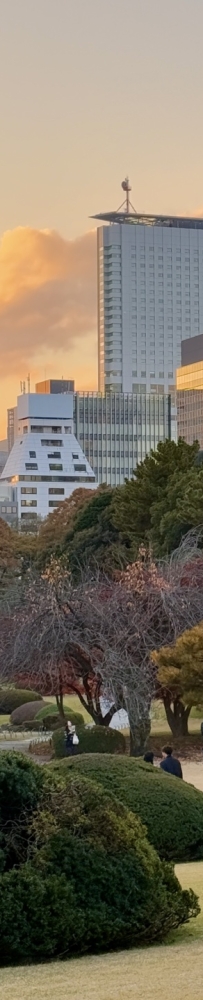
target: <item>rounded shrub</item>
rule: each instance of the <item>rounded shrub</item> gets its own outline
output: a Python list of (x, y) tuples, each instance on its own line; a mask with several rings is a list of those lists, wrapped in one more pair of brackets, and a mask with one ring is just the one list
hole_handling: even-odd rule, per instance
[(132, 811), (141, 818), (147, 829), (149, 839), (161, 858), (178, 862), (185, 862), (203, 858), (203, 794), (192, 786), (169, 775), (163, 773), (161, 769), (146, 764), (133, 758), (98, 754), (86, 756), (81, 759), (79, 756), (68, 758), (62, 764), (50, 763), (49, 768), (57, 769), (68, 779), (70, 774), (82, 774), (100, 783), (107, 792), (111, 792)]
[[(79, 738), (79, 743), (77, 746), (77, 755), (86, 754), (93, 754), (97, 753), (102, 754), (125, 754), (125, 739), (122, 733), (116, 730), (100, 726), (94, 726), (90, 728), (85, 727), (81, 730), (77, 727)], [(66, 756), (66, 751), (64, 735), (64, 730), (61, 729), (53, 733), (52, 739), (55, 757), (61, 758)]]
[(110, 797), (92, 781), (78, 779), (74, 776), (69, 782), (68, 793), (64, 783), (47, 788), (42, 806), (35, 817), (33, 832), (37, 841), (31, 862), (0, 875), (1, 964), (27, 962), (84, 953), (147, 943), (161, 939), (172, 929), (198, 913), (197, 899), (193, 893), (182, 890), (172, 868), (161, 861), (147, 840), (142, 824), (120, 803)]
[(17, 725), (23, 725), (24, 722), (28, 722), (36, 718), (39, 710), (39, 706), (41, 705), (41, 701), (33, 701), (21, 705), (12, 712), (10, 720), (12, 724)]
[(14, 864), (26, 857), (26, 846), (31, 814), (37, 807), (43, 786), (44, 778), (42, 770), (26, 757), (18, 752), (2, 751), (0, 755), (0, 869), (9, 868)]
[[(38, 711), (37, 716), (37, 720), (44, 722), (47, 726), (47, 728), (52, 728), (52, 724), (53, 725), (61, 727), (61, 720), (57, 706), (50, 704), (46, 704)], [(84, 726), (84, 718), (82, 713), (73, 712), (70, 708), (65, 707), (65, 716), (66, 720), (70, 719), (71, 723), (76, 726), (80, 728)]]
[(38, 702), (42, 701), (41, 695), (35, 692), (23, 689), (5, 688), (0, 688), (0, 714), (10, 714), (16, 709), (25, 703), (32, 702)]

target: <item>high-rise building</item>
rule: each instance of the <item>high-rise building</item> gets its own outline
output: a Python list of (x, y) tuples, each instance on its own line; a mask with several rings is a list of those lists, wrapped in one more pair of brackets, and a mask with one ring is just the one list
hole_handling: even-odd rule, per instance
[(76, 489), (80, 486), (94, 489), (97, 485), (93, 471), (83, 451), (74, 434), (73, 427), (73, 393), (55, 395), (31, 394), (24, 394), (19, 397), (17, 403), (17, 436), (0, 478), (0, 482), (15, 488), (15, 495), (14, 499), (18, 505), (18, 514), (19, 520), (25, 523), (26, 519), (46, 516)]
[(184, 340), (181, 346), (181, 367), (177, 369), (176, 377), (177, 397), (177, 425), (178, 435), (184, 438), (188, 444), (192, 444), (197, 439), (202, 450), (203, 448), (203, 334), (192, 338), (188, 341)]
[(123, 185), (126, 192), (126, 204), (117, 212), (101, 213), (93, 217), (104, 223), (98, 230), (98, 334), (99, 390), (123, 392), (172, 392), (175, 385), (175, 374), (181, 360), (181, 340), (196, 335), (203, 331), (203, 219), (136, 214), (129, 202), (129, 183), (127, 178)]

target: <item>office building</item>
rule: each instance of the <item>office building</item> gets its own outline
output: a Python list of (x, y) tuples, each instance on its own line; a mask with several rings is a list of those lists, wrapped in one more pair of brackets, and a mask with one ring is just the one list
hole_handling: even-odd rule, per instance
[(177, 421), (178, 435), (184, 438), (188, 444), (192, 444), (197, 439), (202, 450), (203, 446), (203, 334), (192, 338), (188, 341), (184, 340), (181, 346), (181, 366), (177, 371), (176, 376), (177, 398)]
[(99, 390), (130, 393), (137, 392), (173, 393), (176, 370), (181, 361), (181, 340), (200, 334), (203, 329), (203, 218), (193, 218), (147, 215), (135, 212), (129, 202), (129, 183), (127, 178), (122, 186), (126, 192), (126, 204), (117, 212), (101, 213), (93, 217), (105, 224), (98, 228), (98, 346)]
[(152, 448), (156, 449), (159, 442), (171, 437), (171, 404), (170, 397), (162, 394), (130, 394), (107, 392), (103, 395), (97, 393), (75, 393), (74, 400), (74, 432), (79, 443), (94, 471), (95, 477), (99, 484), (104, 483), (113, 486), (123, 484), (124, 480), (131, 477), (138, 463), (142, 462)]
[(40, 394), (24, 394), (19, 397), (17, 403), (17, 435), (0, 479), (0, 488), (2, 482), (15, 488), (15, 498), (18, 504), (18, 518), (22, 522), (31, 517), (45, 517), (77, 488), (93, 488), (97, 485), (93, 471), (74, 435), (73, 428), (73, 393), (52, 395)]

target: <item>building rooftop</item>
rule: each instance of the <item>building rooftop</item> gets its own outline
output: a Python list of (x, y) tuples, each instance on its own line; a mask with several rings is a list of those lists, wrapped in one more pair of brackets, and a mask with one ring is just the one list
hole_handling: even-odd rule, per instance
[(141, 213), (137, 213), (132, 211), (121, 211), (117, 211), (100, 213), (90, 217), (90, 218), (112, 224), (122, 224), (154, 226), (161, 227), (181, 229), (190, 229), (203, 230), (203, 218), (195, 217), (174, 216), (164, 215), (153, 215)]

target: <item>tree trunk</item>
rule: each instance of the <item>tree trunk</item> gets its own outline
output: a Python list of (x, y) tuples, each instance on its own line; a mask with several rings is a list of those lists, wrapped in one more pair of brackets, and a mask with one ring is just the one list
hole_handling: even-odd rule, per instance
[(59, 713), (59, 715), (63, 725), (65, 721), (65, 715), (63, 701), (63, 693), (61, 692), (58, 694), (56, 694), (56, 701)]
[(146, 715), (144, 718), (135, 720), (131, 716), (129, 712), (130, 739), (130, 756), (141, 757), (145, 752), (146, 745), (150, 734), (151, 727), (151, 723), (149, 715)]
[(183, 703), (178, 699), (171, 702), (170, 698), (167, 694), (163, 699), (164, 706), (168, 723), (172, 733), (174, 737), (183, 737), (188, 735), (188, 721), (191, 709), (191, 707), (185, 707)]

